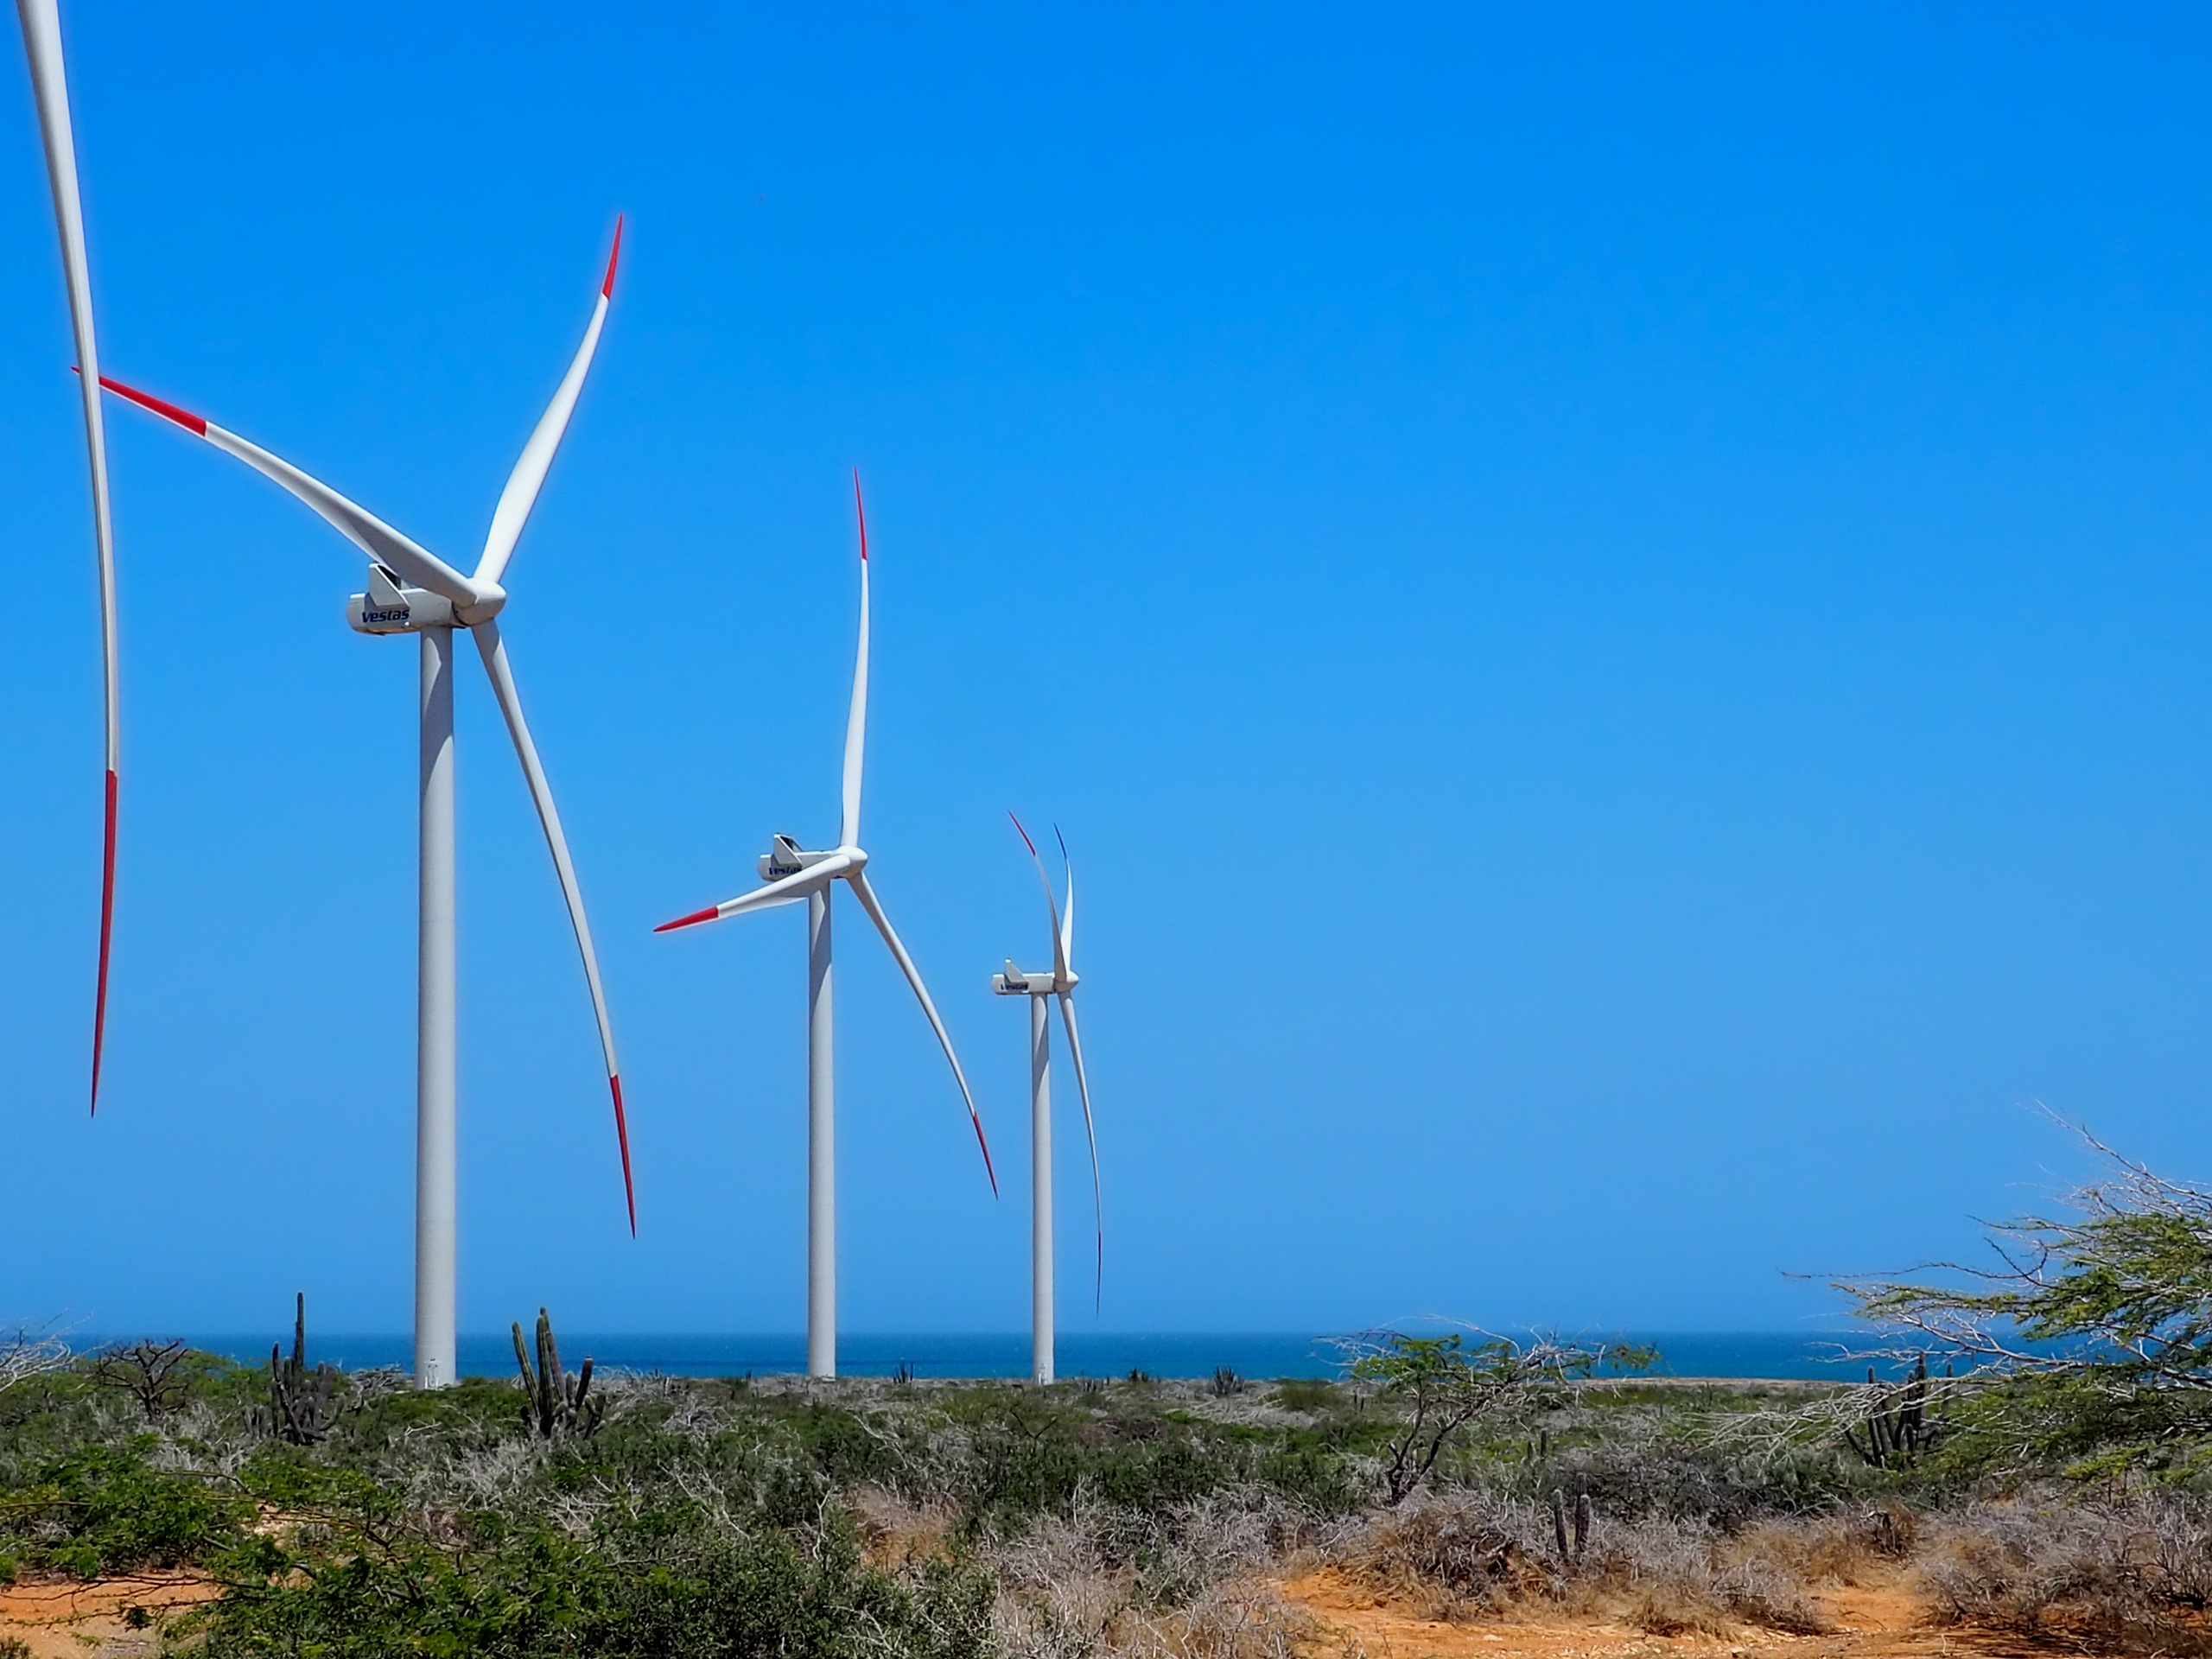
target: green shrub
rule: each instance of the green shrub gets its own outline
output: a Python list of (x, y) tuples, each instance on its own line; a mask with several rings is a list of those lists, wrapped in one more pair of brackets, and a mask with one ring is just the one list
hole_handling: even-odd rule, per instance
[(1275, 1384), (1272, 1402), (1282, 1409), (1302, 1412), (1324, 1411), (1336, 1402), (1336, 1386), (1329, 1380), (1314, 1378), (1284, 1378)]
[(150, 1436), (119, 1446), (86, 1447), (42, 1469), (35, 1485), (10, 1495), (2, 1510), (8, 1551), (30, 1565), (86, 1578), (143, 1567), (173, 1567), (201, 1562), (238, 1541), (247, 1513), (245, 1506), (190, 1475), (153, 1469), (144, 1460)]
[(829, 1480), (841, 1485), (881, 1480), (896, 1472), (902, 1461), (895, 1437), (854, 1412), (811, 1404), (791, 1425), (816, 1468)]
[(1349, 1514), (1359, 1509), (1366, 1495), (1360, 1482), (1354, 1478), (1345, 1458), (1338, 1452), (1311, 1445), (1272, 1450), (1262, 1458), (1256, 1470), (1259, 1478), (1311, 1514), (1325, 1517)]
[(849, 1524), (832, 1510), (818, 1528), (746, 1536), (696, 1526), (679, 1535), (677, 1559), (613, 1577), (588, 1623), (582, 1652), (632, 1655), (638, 1659), (831, 1659), (868, 1654), (912, 1656), (912, 1659), (979, 1659), (989, 1650), (989, 1610), (995, 1589), (988, 1575), (971, 1567), (940, 1560), (924, 1562), (903, 1576), (866, 1567)]
[(251, 1540), (219, 1564), (226, 1594), (181, 1620), (178, 1630), (207, 1659), (283, 1654), (317, 1655), (325, 1659), (378, 1659), (397, 1654), (521, 1656), (586, 1651), (577, 1642), (606, 1565), (560, 1533), (542, 1527), (518, 1533), (485, 1516), (465, 1520), (456, 1541), (443, 1544), (404, 1530), (339, 1529), (327, 1548), (293, 1551), (265, 1537)]
[(285, 1549), (258, 1537), (224, 1562), (228, 1593), (185, 1618), (178, 1631), (207, 1659), (315, 1653), (326, 1659), (376, 1659), (408, 1653), (524, 1659), (556, 1654), (626, 1659), (980, 1659), (988, 1650), (990, 1579), (963, 1563), (932, 1560), (898, 1574), (866, 1567), (850, 1528), (833, 1511), (808, 1529), (731, 1530), (693, 1507), (632, 1513), (582, 1541), (543, 1525), (517, 1526), (487, 1512), (459, 1517), (455, 1535), (436, 1539), (407, 1528), (341, 1527), (308, 1549)]

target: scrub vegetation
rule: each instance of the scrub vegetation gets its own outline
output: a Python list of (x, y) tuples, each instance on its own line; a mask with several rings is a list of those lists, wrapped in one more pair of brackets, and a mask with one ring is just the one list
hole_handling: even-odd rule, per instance
[(566, 1371), (548, 1318), (515, 1332), (516, 1374), (417, 1395), (397, 1374), (309, 1369), (303, 1332), (261, 1370), (157, 1343), (81, 1356), (32, 1335), (0, 1346), (0, 1584), (191, 1586), (198, 1602), (121, 1606), (130, 1651), (207, 1655), (762, 1656), (1187, 1656), (1234, 1659), (1344, 1650), (1306, 1591), (1330, 1583), (1433, 1620), (1521, 1623), (1600, 1618), (1658, 1636), (1819, 1635), (1854, 1586), (1891, 1587), (1930, 1622), (2101, 1652), (2212, 1652), (2212, 1200), (2123, 1164), (2058, 1221), (2028, 1219), (1998, 1232), (2010, 1253), (1991, 1274), (1934, 1273), (1853, 1287), (1898, 1338), (1866, 1384), (1696, 1384), (1637, 1374), (1651, 1355), (1557, 1342), (1382, 1333), (1348, 1345), (1341, 1381), (1122, 1379), (1060, 1383), (696, 1380)]

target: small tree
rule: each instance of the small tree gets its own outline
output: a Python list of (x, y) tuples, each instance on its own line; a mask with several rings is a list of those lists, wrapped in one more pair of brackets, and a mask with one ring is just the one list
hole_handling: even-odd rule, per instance
[(2193, 1464), (2212, 1430), (2212, 1192), (2155, 1174), (2073, 1126), (2110, 1173), (2065, 1196), (2063, 1214), (2024, 1216), (1986, 1229), (1994, 1264), (1931, 1263), (1902, 1275), (1859, 1275), (1835, 1282), (1856, 1304), (1856, 1314), (1901, 1338), (1885, 1351), (1902, 1360), (1916, 1351), (1962, 1362), (1963, 1376), (1929, 1380), (1923, 1364), (1916, 1379), (1915, 1411), (1941, 1400), (1953, 1403), (1954, 1427), (2008, 1460), (2087, 1458), (2077, 1471), (2122, 1467), (2140, 1459)]
[(1458, 1331), (1429, 1338), (1385, 1330), (1346, 1339), (1339, 1344), (1351, 1357), (1352, 1379), (1378, 1384), (1382, 1394), (1400, 1402), (1408, 1414), (1403, 1427), (1391, 1436), (1383, 1478), (1385, 1503), (1395, 1507), (1427, 1480), (1449, 1445), (1470, 1427), (1511, 1425), (1564, 1402), (1568, 1385), (1608, 1365), (1628, 1370), (1647, 1370), (1658, 1357), (1654, 1351), (1620, 1344), (1586, 1346), (1541, 1337), (1524, 1344), (1481, 1332), (1470, 1347)]
[(69, 1363), (70, 1351), (66, 1342), (49, 1326), (24, 1325), (0, 1331), (0, 1391), (35, 1376), (60, 1370)]
[(2156, 1175), (2076, 1128), (2084, 1141), (2113, 1166), (2113, 1174), (2067, 1195), (2073, 1217), (2028, 1217), (1992, 1225), (1987, 1234), (1996, 1266), (1930, 1263), (1909, 1277), (1859, 1276), (1838, 1281), (1864, 1320), (1916, 1334), (1938, 1351), (1957, 1355), (1987, 1370), (2091, 1378), (2112, 1387), (2212, 1391), (2212, 1192)]
[(127, 1392), (137, 1402), (147, 1423), (181, 1408), (189, 1398), (188, 1349), (181, 1339), (161, 1343), (147, 1340), (108, 1349), (95, 1356), (91, 1375), (96, 1386)]

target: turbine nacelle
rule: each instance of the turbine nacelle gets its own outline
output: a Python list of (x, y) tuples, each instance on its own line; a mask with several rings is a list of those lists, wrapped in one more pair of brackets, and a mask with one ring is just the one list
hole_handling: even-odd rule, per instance
[(372, 635), (418, 632), (429, 627), (474, 626), (498, 615), (508, 600), (505, 589), (495, 583), (473, 584), (480, 594), (474, 603), (459, 606), (444, 595), (407, 583), (386, 566), (372, 563), (369, 569), (367, 591), (348, 596), (345, 620), (354, 631)]
[(1046, 996), (1073, 991), (1079, 978), (1071, 971), (1063, 976), (1050, 970), (1031, 973), (1018, 969), (1012, 959), (1007, 959), (1004, 972), (993, 976), (992, 986), (995, 995)]
[(421, 631), (426, 627), (455, 626), (454, 605), (445, 596), (403, 582), (383, 565), (371, 564), (367, 592), (351, 594), (346, 602), (346, 620), (353, 630), (367, 634), (394, 634)]
[(811, 851), (801, 848), (792, 837), (779, 834), (772, 838), (771, 849), (759, 858), (757, 867), (762, 882), (772, 882), (791, 878), (833, 858), (844, 858), (847, 870), (856, 871), (865, 866), (868, 857), (863, 850), (853, 847)]

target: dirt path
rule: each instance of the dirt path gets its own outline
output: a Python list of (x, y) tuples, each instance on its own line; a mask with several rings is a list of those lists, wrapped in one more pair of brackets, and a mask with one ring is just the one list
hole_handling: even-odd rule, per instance
[(188, 1573), (154, 1572), (87, 1582), (73, 1580), (27, 1580), (0, 1588), (0, 1639), (22, 1642), (36, 1659), (133, 1659), (159, 1651), (161, 1624), (177, 1611), (219, 1594), (216, 1588)]
[[(1910, 1586), (1897, 1581), (1826, 1589), (1811, 1598), (1834, 1628), (1828, 1634), (1805, 1637), (1744, 1626), (1726, 1635), (1655, 1636), (1625, 1623), (1524, 1618), (1458, 1622), (1433, 1618), (1336, 1568), (1326, 1568), (1281, 1583), (1284, 1599), (1314, 1619), (1319, 1632), (1314, 1659), (2048, 1659), (2053, 1649), (1993, 1634), (1934, 1624)], [(219, 1594), (214, 1586), (186, 1573), (152, 1573), (90, 1583), (60, 1580), (27, 1581), (0, 1589), (0, 1641), (20, 1640), (36, 1659), (145, 1659), (159, 1651), (161, 1625), (175, 1612)]]
[(1697, 1633), (1658, 1637), (1624, 1623), (1522, 1618), (1452, 1622), (1425, 1616), (1337, 1569), (1328, 1568), (1282, 1583), (1284, 1599), (1314, 1618), (1321, 1631), (1318, 1654), (1368, 1659), (1720, 1659), (1720, 1656), (1773, 1656), (1773, 1659), (2014, 1659), (2050, 1652), (2013, 1638), (1932, 1624), (1920, 1599), (1899, 1583), (1831, 1588), (1811, 1598), (1834, 1629), (1825, 1635), (1797, 1636), (1745, 1625), (1724, 1637)]

